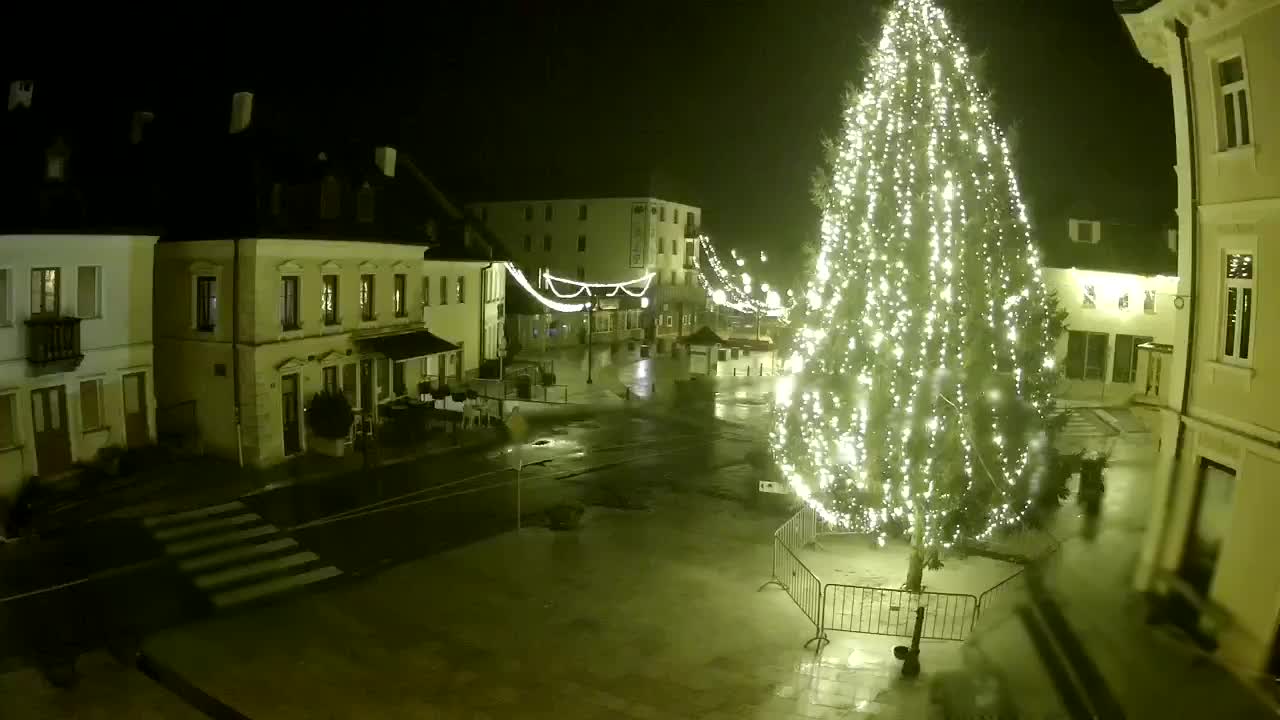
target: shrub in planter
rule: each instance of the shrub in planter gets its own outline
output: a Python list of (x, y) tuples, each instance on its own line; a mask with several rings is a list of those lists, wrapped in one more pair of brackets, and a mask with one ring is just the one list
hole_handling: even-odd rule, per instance
[(354, 414), (346, 398), (342, 393), (322, 392), (314, 395), (307, 409), (307, 422), (314, 435), (322, 441), (317, 444), (317, 449), (323, 453), (341, 457), (345, 444), (345, 440), (354, 420)]

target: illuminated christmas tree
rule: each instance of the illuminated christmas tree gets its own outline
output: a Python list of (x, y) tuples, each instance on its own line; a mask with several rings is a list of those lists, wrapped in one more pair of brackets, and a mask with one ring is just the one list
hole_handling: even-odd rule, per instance
[(932, 0), (894, 0), (861, 92), (845, 111), (843, 133), (833, 145), (829, 173), (822, 186), (822, 245), (810, 279), (787, 378), (779, 389), (774, 449), (782, 470), (798, 493), (830, 523), (872, 534), (882, 543), (891, 536), (910, 539), (913, 549), (906, 587), (920, 590), (923, 568), (955, 543), (981, 539), (1024, 520), (1043, 480), (1050, 447), (1045, 430), (1056, 379), (1052, 350), (1061, 326), (1046, 291), (1003, 133), (996, 125), (965, 50)]

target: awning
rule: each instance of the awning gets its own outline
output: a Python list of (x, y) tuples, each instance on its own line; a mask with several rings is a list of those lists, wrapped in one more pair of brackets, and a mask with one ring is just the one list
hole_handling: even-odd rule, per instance
[(380, 353), (396, 361), (423, 357), (440, 353), (458, 350), (459, 346), (442, 339), (425, 329), (417, 329), (412, 331), (374, 336), (357, 340), (358, 347), (364, 352)]

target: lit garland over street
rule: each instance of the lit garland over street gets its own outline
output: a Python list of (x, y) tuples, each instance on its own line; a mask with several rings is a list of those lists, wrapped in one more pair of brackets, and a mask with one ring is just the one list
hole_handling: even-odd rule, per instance
[[(772, 291), (767, 283), (758, 286), (765, 299), (761, 300), (752, 296), (753, 288), (751, 275), (741, 271), (736, 277), (727, 270), (707, 237), (699, 236), (698, 241), (702, 251), (695, 256), (695, 267), (701, 282), (709, 291), (714, 303), (747, 314), (775, 317), (785, 314), (780, 297), (776, 291)], [(736, 251), (730, 251), (738, 269), (745, 267), (745, 260), (737, 256)], [(709, 277), (704, 271), (699, 256), (705, 256), (712, 273)], [(767, 262), (767, 255), (760, 253), (761, 262)]]
[(830, 522), (874, 535), (882, 543), (889, 537), (909, 537), (914, 548), (906, 586), (918, 590), (925, 558), (965, 538), (982, 538), (1022, 520), (1044, 472), (1047, 450), (1044, 429), (1055, 381), (1050, 307), (1004, 135), (996, 126), (965, 50), (932, 0), (895, 0), (859, 96), (847, 109), (822, 198), (821, 248), (797, 320), (796, 352), (788, 361), (789, 378), (779, 390), (774, 449), (782, 470), (798, 494)]
[[(648, 273), (642, 277), (631, 280), (613, 283), (591, 283), (556, 277), (544, 271), (543, 277), (552, 293), (562, 299), (605, 297), (614, 297), (622, 294), (645, 301), (645, 297), (655, 273)], [(508, 261), (505, 265), (507, 271), (526, 292), (550, 310), (561, 312), (578, 312), (587, 310), (591, 302), (565, 303), (545, 296), (534, 287), (518, 266)], [(556, 282), (573, 286), (577, 289), (572, 292), (561, 292), (556, 286)]]

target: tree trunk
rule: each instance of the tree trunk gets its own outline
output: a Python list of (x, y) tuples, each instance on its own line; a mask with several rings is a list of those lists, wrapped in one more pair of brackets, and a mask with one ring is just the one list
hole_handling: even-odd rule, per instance
[(922, 591), (925, 553), (923, 532), (924, 528), (923, 508), (917, 502), (915, 510), (915, 520), (912, 535), (912, 552), (910, 557), (908, 573), (904, 589), (910, 592), (918, 593)]

